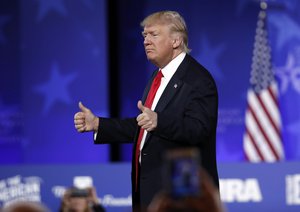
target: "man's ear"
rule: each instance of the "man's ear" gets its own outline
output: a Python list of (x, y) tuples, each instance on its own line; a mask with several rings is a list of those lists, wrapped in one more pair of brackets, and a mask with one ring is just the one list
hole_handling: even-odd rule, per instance
[(182, 42), (182, 40), (180, 36), (176, 35), (177, 36), (174, 36), (172, 41), (173, 43), (172, 44), (174, 49), (176, 49), (180, 47)]

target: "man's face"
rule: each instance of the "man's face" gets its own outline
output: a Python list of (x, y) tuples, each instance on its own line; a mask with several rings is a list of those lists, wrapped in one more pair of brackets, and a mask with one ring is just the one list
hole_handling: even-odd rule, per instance
[(142, 32), (144, 39), (144, 46), (147, 57), (152, 63), (161, 68), (162, 68), (170, 62), (173, 58), (173, 40), (171, 36), (169, 28), (167, 25), (158, 24), (155, 24), (151, 25), (147, 25), (144, 27), (144, 31)]

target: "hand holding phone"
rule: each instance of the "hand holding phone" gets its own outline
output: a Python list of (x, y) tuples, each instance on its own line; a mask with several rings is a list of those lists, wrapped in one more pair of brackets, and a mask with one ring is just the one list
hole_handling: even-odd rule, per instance
[(170, 194), (172, 198), (176, 199), (185, 197), (200, 196), (200, 178), (199, 174), (200, 164), (200, 154), (198, 150), (193, 148), (185, 148), (183, 149), (178, 149), (170, 150), (166, 152), (165, 159), (165, 164), (163, 174), (164, 183), (166, 191)]

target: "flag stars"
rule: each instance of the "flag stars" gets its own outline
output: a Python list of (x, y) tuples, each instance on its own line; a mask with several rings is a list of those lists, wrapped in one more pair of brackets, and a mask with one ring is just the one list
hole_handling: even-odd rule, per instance
[[(259, 19), (257, 23), (257, 27), (256, 31), (254, 48), (251, 69), (252, 69), (251, 74), (250, 82), (254, 89), (256, 93), (258, 93), (262, 90), (268, 87), (270, 84), (274, 79), (273, 73), (272, 73), (271, 69), (270, 52), (271, 52), (268, 41), (267, 34), (267, 30), (264, 21), (266, 21), (264, 16), (259, 15)], [(262, 11), (259, 14), (265, 13)]]

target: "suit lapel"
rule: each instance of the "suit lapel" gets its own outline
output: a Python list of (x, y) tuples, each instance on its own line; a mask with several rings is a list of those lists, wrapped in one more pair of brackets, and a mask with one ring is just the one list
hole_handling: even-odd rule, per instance
[(187, 54), (182, 62), (179, 66), (172, 78), (170, 80), (168, 84), (158, 102), (155, 109), (156, 112), (160, 112), (164, 110), (164, 109), (171, 100), (175, 95), (181, 88), (183, 84), (183, 83), (182, 79), (186, 72), (187, 66), (189, 62), (189, 57), (191, 57)]
[(180, 89), (182, 85), (182, 81), (176, 77), (172, 77), (159, 100), (156, 106), (155, 111), (157, 112), (161, 112), (167, 105), (170, 101)]

